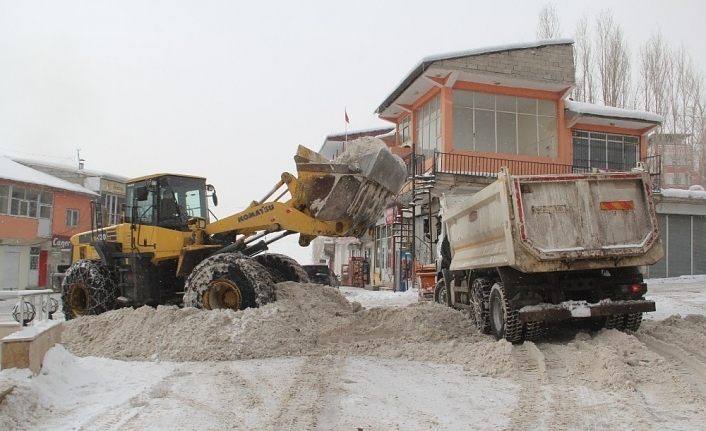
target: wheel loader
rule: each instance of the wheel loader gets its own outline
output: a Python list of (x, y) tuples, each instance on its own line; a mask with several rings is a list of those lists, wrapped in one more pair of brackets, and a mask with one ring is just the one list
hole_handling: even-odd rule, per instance
[(286, 172), (265, 197), (250, 204), (245, 210), (216, 221), (211, 221), (207, 197), (217, 206), (216, 188), (206, 183), (206, 178), (176, 174), (156, 174), (133, 179), (127, 183), (123, 223), (105, 227), (92, 222), (92, 230), (72, 236), (72, 264), (66, 272), (62, 287), (63, 310), (67, 320), (81, 316), (99, 314), (119, 307), (172, 304), (211, 309), (241, 309), (260, 306), (275, 300), (274, 284), (283, 281), (309, 282), (307, 274), (293, 258), (279, 254), (265, 253), (269, 244), (287, 235), (298, 233), (300, 246), (306, 246), (317, 236), (361, 236), (375, 223), (392, 197), (399, 191), (406, 178), (406, 165), (380, 142), (377, 146), (361, 145), (353, 158), (343, 163), (332, 162), (301, 145), (295, 155), (298, 177)]

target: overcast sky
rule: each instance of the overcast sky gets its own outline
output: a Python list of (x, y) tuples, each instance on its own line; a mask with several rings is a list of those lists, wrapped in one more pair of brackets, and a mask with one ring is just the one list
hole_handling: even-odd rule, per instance
[[(538, 13), (546, 1), (299, 1), (265, 2), (211, 1), (64, 1), (0, 0), (0, 154), (50, 160), (75, 165), (78, 147), (87, 167), (130, 177), (165, 171), (206, 176), (217, 188), (221, 204), (215, 213), (222, 217), (259, 198), (274, 185), (282, 171), (294, 171), (293, 155), (298, 143), (318, 150), (326, 135), (344, 130), (344, 106), (351, 120), (349, 130), (384, 125), (372, 112), (424, 56), (459, 50), (534, 40)], [(586, 13), (592, 20), (601, 9), (611, 9), (617, 22), (621, 24), (634, 52), (658, 28), (671, 46), (685, 46), (701, 69), (706, 71), (706, 52), (703, 35), (706, 1), (603, 1), (595, 0), (555, 2), (564, 37), (572, 37), (577, 19)], [(289, 244), (281, 246), (299, 260), (309, 261), (309, 253)]]

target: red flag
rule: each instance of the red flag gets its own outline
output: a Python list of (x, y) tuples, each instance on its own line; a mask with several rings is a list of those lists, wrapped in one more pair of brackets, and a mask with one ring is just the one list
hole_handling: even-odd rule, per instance
[(345, 110), (344, 108), (345, 121), (348, 125), (350, 123), (349, 118), (347, 112), (346, 108)]

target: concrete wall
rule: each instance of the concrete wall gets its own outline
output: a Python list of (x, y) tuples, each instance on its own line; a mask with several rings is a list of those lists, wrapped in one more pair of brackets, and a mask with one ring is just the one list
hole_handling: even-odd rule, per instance
[(440, 61), (437, 64), (443, 67), (454, 69), (478, 71), (482, 71), (512, 76), (517, 78), (558, 82), (569, 84), (575, 84), (575, 75), (572, 44), (565, 45), (552, 45), (544, 47), (528, 49), (521, 49), (480, 55), (456, 59)]

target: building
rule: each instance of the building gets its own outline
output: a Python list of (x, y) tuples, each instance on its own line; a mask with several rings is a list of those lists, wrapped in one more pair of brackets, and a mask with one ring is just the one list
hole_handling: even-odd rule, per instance
[(55, 272), (59, 265), (70, 264), (70, 253), (68, 240), (72, 234), (91, 229), (91, 202), (99, 198), (99, 194), (81, 185), (67, 181), (28, 167), (0, 155), (0, 289), (11, 290), (47, 286), (50, 273)]
[(686, 189), (690, 186), (699, 182), (698, 158), (694, 149), (688, 142), (689, 135), (673, 133), (656, 133), (650, 137), (650, 143), (652, 151), (660, 156), (662, 178), (661, 179), (661, 184), (663, 188), (669, 188)]
[(110, 225), (120, 223), (122, 215), (122, 209), (125, 203), (126, 185), (128, 178), (109, 173), (84, 169), (82, 161), (78, 168), (49, 162), (27, 159), (15, 158), (13, 160), (26, 166), (72, 183), (78, 184), (95, 192), (100, 194), (101, 209), (101, 213), (103, 217), (102, 225)]
[[(472, 194), (492, 181), (501, 167), (507, 167), (514, 174), (572, 173), (597, 170), (616, 171), (630, 170), (640, 162), (654, 165), (648, 152), (649, 136), (662, 120), (657, 114), (576, 102), (567, 98), (575, 84), (572, 40), (558, 39), (508, 45), (436, 55), (424, 58), (406, 75), (376, 109), (380, 118), (394, 124), (397, 132), (397, 145), (413, 148), (413, 155), (410, 161), (410, 179), (402, 204), (392, 210), (394, 216), (382, 219), (376, 229), (373, 268), (381, 280), (395, 279), (395, 287), (402, 277), (399, 271), (407, 254), (413, 254), (417, 265), (434, 264), (440, 223), (438, 216), (438, 199), (443, 193)], [(652, 171), (655, 189), (659, 188), (659, 169)]]

